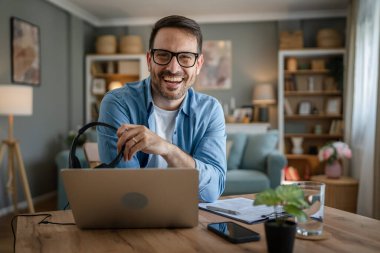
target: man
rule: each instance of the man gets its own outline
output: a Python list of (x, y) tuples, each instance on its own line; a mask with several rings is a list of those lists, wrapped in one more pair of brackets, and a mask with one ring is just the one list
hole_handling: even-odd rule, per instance
[(224, 117), (223, 110), (217, 100), (207, 95), (196, 93), (191, 87), (200, 71), (203, 63), (202, 46), (202, 35), (199, 25), (193, 20), (180, 16), (168, 16), (158, 21), (152, 29), (147, 56), (147, 60), (150, 77), (139, 82), (127, 84), (122, 88), (108, 92), (101, 103), (99, 121), (108, 123), (119, 128), (116, 137), (114, 132), (104, 127), (98, 127), (98, 141), (100, 157), (103, 162), (111, 161), (125, 142), (124, 160), (117, 166), (123, 168), (140, 168), (149, 167), (156, 168), (179, 167), (193, 168), (199, 170), (199, 198), (203, 201), (211, 202), (216, 200), (224, 190), (226, 167), (226, 141)]

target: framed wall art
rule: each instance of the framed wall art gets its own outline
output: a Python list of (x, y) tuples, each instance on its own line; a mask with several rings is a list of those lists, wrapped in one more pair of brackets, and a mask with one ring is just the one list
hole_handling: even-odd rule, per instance
[(40, 53), (40, 39), (39, 28), (35, 25), (23, 20), (13, 17), (11, 19), (11, 46), (12, 78), (12, 82), (22, 84), (27, 84), (36, 86), (40, 85), (41, 80), (40, 75), (41, 70), (40, 68), (41, 64)]
[(198, 90), (231, 89), (231, 74), (232, 70), (231, 63), (231, 41), (222, 41), (204, 41), (203, 46), (203, 51), (204, 63), (195, 83), (195, 88)]

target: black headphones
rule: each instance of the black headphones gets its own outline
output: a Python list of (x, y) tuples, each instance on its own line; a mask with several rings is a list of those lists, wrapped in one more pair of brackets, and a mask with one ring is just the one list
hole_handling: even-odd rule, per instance
[[(117, 128), (106, 123), (100, 122), (92, 122), (87, 124), (80, 129), (79, 130), (77, 135), (74, 139), (72, 143), (70, 152), (69, 157), (69, 168), (81, 168), (81, 165), (79, 160), (77, 156), (76, 155), (76, 148), (79, 137), (89, 128), (100, 125), (101, 126), (107, 127), (117, 131)], [(117, 155), (114, 160), (112, 160), (110, 164), (102, 163), (94, 168), (114, 168), (121, 160), (122, 159), (125, 148), (125, 144), (124, 143), (121, 150)]]

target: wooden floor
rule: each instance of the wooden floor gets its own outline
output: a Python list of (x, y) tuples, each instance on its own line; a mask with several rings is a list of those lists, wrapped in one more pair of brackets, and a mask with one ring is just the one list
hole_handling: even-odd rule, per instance
[[(14, 214), (12, 213), (5, 216), (1, 216), (0, 219), (0, 252), (3, 253), (13, 253), (13, 237), (11, 227), (11, 220)], [(57, 208), (57, 200), (56, 196), (54, 196), (50, 198), (35, 205), (35, 208), (36, 212), (50, 211), (58, 209)], [(28, 211), (26, 210), (22, 210), (18, 213), (25, 213)]]

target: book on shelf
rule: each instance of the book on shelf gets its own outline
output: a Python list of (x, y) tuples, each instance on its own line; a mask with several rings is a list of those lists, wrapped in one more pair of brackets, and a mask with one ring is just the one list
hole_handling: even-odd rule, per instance
[(292, 115), (294, 114), (290, 104), (288, 100), (288, 99), (285, 98), (284, 104), (285, 110), (285, 114), (288, 115)]
[(118, 61), (118, 73), (122, 74), (133, 75), (139, 75), (139, 62), (137, 61), (129, 61), (123, 60), (125, 61)]
[(336, 135), (338, 135), (343, 134), (344, 128), (344, 124), (343, 120), (333, 120), (331, 123), (329, 131), (329, 134)]
[(91, 74), (93, 75), (102, 74), (104, 73), (102, 64), (99, 62), (92, 62), (91, 67)]
[(285, 91), (295, 91), (297, 90), (296, 81), (295, 83), (295, 78), (293, 77), (286, 77), (285, 79), (285, 83), (284, 87)]

